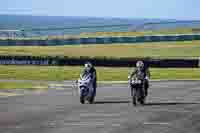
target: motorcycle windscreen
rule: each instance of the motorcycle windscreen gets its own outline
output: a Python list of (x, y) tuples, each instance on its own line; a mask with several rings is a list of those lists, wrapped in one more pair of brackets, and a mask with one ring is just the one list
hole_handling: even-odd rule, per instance
[(84, 81), (89, 80), (89, 79), (91, 75), (92, 74), (84, 73), (80, 75), (80, 79)]

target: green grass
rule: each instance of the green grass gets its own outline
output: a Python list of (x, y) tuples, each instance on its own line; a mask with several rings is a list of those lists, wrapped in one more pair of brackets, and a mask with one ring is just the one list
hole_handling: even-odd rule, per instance
[(44, 83), (38, 83), (24, 82), (0, 82), (0, 89), (27, 89), (31, 90), (40, 89), (47, 89), (48, 87), (48, 85)]
[[(41, 80), (53, 81), (74, 80), (76, 80), (79, 76), (82, 67), (73, 67), (69, 66), (65, 67), (45, 66), (37, 67), (39, 66), (0, 66), (0, 79), (8, 79), (29, 80), (36, 80), (43, 81)], [(152, 75), (152, 79), (200, 79), (200, 69), (198, 68), (186, 68), (182, 69), (172, 68), (163, 69), (157, 68), (151, 68), (150, 70)], [(97, 72), (98, 80), (101, 81), (116, 81), (127, 80), (127, 77), (132, 68), (115, 68), (101, 67), (97, 67)]]
[(60, 81), (65, 80), (76, 79), (78, 76), (80, 72), (80, 67), (63, 67), (45, 66), (0, 66), (0, 79), (11, 79), (28, 80), (39, 80), (56, 81)]
[(41, 56), (61, 56), (78, 57), (82, 56), (97, 57), (103, 56), (110, 57), (146, 57), (165, 58), (186, 57), (190, 58), (193, 57), (199, 57), (200, 55), (200, 41), (185, 41), (181, 42), (165, 42), (149, 43), (127, 44), (123, 44), (101, 45), (78, 45), (74, 46), (71, 45), (65, 46), (14, 46), (6, 47), (8, 46), (1, 46), (0, 49), (0, 55), (20, 55)]

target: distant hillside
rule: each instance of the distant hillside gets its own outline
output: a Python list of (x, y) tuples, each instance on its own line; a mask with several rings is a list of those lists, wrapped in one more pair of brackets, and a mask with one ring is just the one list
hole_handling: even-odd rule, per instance
[(200, 19), (199, 21), (195, 20), (196, 21), (188, 20), (186, 21), (169, 21), (153, 22), (147, 23), (140, 25), (134, 29), (134, 30), (153, 31), (158, 30), (156, 31), (163, 30), (167, 30), (182, 29), (199, 29), (200, 27)]

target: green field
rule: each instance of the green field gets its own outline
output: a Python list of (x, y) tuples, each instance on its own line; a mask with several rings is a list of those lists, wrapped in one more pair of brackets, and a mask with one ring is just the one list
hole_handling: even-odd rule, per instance
[(0, 55), (21, 55), (40, 56), (59, 56), (78, 57), (83, 56), (96, 57), (100, 57), (104, 56), (109, 57), (145, 57), (166, 58), (186, 57), (190, 58), (195, 57), (200, 57), (200, 41), (186, 41), (184, 42), (168, 42), (146, 43), (127, 44), (97, 45), (81, 45), (53, 46), (12, 46), (8, 47), (6, 46), (1, 46), (0, 49)]
[[(10, 79), (25, 80), (29, 80), (50, 81), (58, 81), (71, 80), (75, 80), (78, 78), (81, 71), (82, 67), (73, 67), (69, 66), (65, 67), (45, 66), (39, 66), (41, 67), (35, 66), (0, 66), (0, 79)], [(192, 69), (193, 68), (186, 68), (182, 69), (172, 68), (163, 69), (157, 68), (151, 68), (150, 70), (152, 75), (151, 79), (200, 79), (200, 69), (196, 68)], [(126, 81), (129, 73), (131, 72), (132, 68), (115, 68), (101, 67), (97, 67), (97, 72), (98, 80), (101, 81), (122, 81), (120, 80)]]

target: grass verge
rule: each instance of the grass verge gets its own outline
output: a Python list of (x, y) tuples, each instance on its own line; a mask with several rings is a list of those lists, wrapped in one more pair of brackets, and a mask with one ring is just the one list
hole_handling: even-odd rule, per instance
[[(49, 66), (0, 66), (0, 79), (7, 79), (28, 80), (49, 81), (56, 81), (71, 80), (75, 80), (78, 78), (81, 71), (82, 67), (62, 66), (63, 67)], [(198, 68), (151, 68), (150, 70), (152, 75), (151, 79), (168, 79), (172, 80), (179, 79), (200, 79), (200, 69)], [(133, 68), (118, 68), (100, 67), (96, 67), (97, 71), (98, 81), (126, 81), (129, 73), (130, 73)], [(26, 85), (24, 84), (18, 84), (24, 86)], [(28, 88), (30, 87), (27, 84)]]
[(146, 43), (126, 44), (98, 45), (78, 45), (74, 46), (70, 45), (66, 46), (53, 46), (55, 47), (47, 46), (1, 46), (0, 49), (0, 55), (19, 55), (40, 56), (59, 56), (78, 57), (82, 56), (95, 57), (103, 57), (101, 56), (110, 57), (144, 57), (165, 58), (186, 57), (199, 57), (200, 55), (200, 41), (187, 41), (183, 42), (168, 42)]

